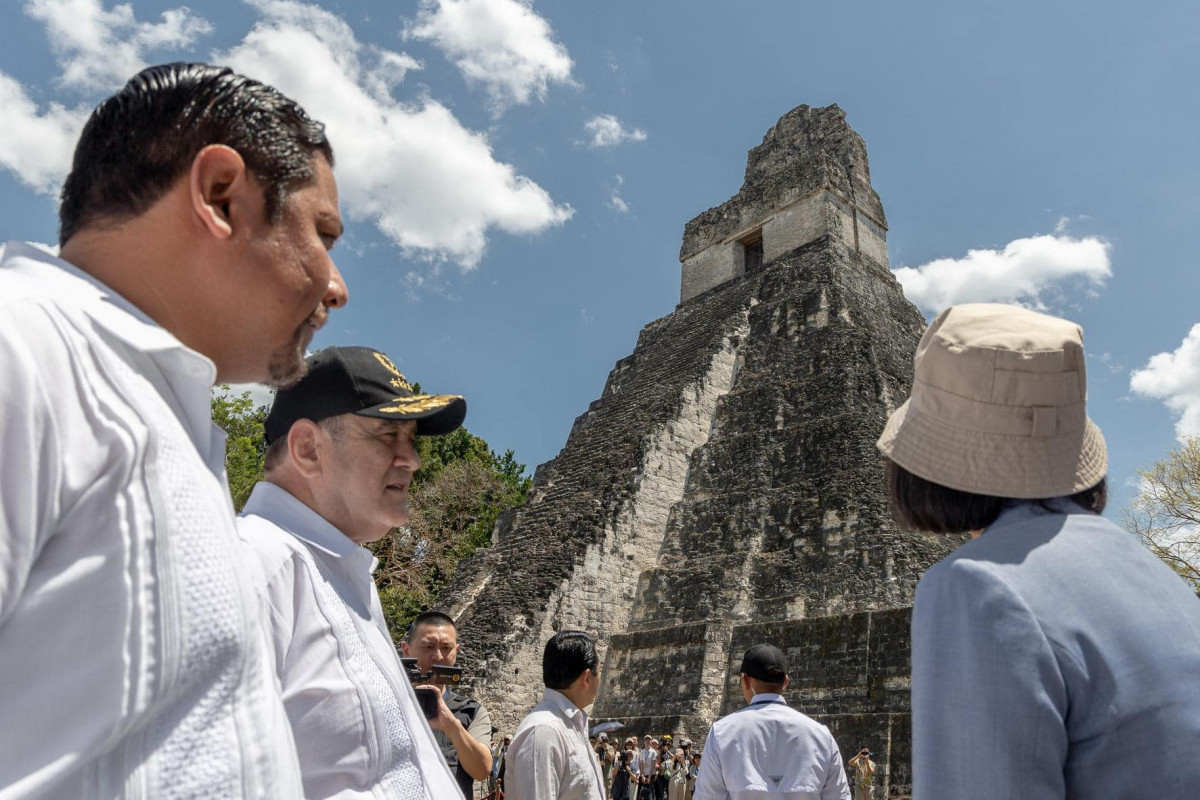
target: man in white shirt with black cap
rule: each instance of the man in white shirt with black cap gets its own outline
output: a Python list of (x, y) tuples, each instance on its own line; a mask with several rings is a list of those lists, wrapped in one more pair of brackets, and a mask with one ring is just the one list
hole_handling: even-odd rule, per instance
[(693, 799), (698, 800), (748, 800), (768, 797), (779, 800), (797, 800), (812, 798), (823, 800), (850, 800), (850, 792), (839, 750), (828, 728), (788, 706), (782, 695), (788, 684), (786, 657), (780, 649), (770, 644), (758, 644), (746, 650), (740, 668), (740, 685), (748, 706), (715, 722), (707, 737)]
[(276, 671), (282, 685), (284, 704), (296, 741), (306, 798), (382, 798), (448, 800), (460, 794), (420, 709), (388, 632), (372, 574), (377, 561), (363, 545), (381, 538), (408, 520), (408, 489), (420, 462), (414, 446), (417, 435), (442, 435), (459, 428), (466, 412), (465, 400), (453, 395), (417, 395), (387, 355), (364, 347), (330, 347), (309, 358), (306, 378), (277, 394), (265, 425), (268, 444), (263, 481), (256, 485), (238, 521), (239, 534), (255, 558)]

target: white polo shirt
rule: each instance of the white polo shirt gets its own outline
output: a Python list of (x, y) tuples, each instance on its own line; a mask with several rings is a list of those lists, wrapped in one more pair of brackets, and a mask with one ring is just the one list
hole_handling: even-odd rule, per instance
[(259, 569), (256, 580), (262, 588), (275, 669), (282, 684), (285, 708), (295, 736), (306, 798), (399, 798), (421, 800), (447, 800), (462, 796), (425, 720), (386, 627), (372, 573), (376, 565), (375, 557), (285, 490), (268, 482), (257, 483), (238, 520), (238, 531)]
[(788, 706), (782, 696), (775, 694), (760, 694), (753, 697), (750, 705), (715, 722), (708, 733), (693, 796), (694, 800), (849, 800), (850, 792), (839, 750), (828, 728)]
[(108, 288), (70, 265), (31, 246), (9, 242), (0, 258), (0, 615), (0, 798), (298, 798), (300, 787), (295, 752), (264, 646), (257, 601), (245, 574), (224, 474), (224, 433), (211, 422), (210, 393), (216, 368)]

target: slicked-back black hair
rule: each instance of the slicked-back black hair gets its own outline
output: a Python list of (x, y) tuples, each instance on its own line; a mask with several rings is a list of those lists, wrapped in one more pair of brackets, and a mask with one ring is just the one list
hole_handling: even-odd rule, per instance
[(595, 646), (596, 640), (591, 634), (581, 631), (561, 631), (553, 636), (546, 644), (543, 656), (543, 683), (548, 688), (558, 690), (567, 689), (587, 668), (597, 672), (598, 658)]
[[(960, 491), (920, 478), (889, 459), (887, 463), (887, 484), (893, 518), (904, 528), (944, 534), (955, 534), (984, 529), (992, 524), (1011, 499)], [(1102, 479), (1096, 485), (1070, 496), (1069, 500), (1094, 513), (1101, 514), (1107, 503), (1107, 479)], [(1044, 504), (1056, 498), (1045, 498), (1040, 501)]]
[(83, 227), (106, 219), (117, 220), (138, 216), (156, 202), (190, 167), (195, 156), (205, 146), (222, 143), (237, 151), (264, 189), (268, 218), (278, 221), (289, 190), (312, 178), (312, 158), (319, 152), (333, 165), (333, 154), (322, 124), (311, 119), (300, 106), (273, 88), (223, 68), (197, 63), (175, 63), (150, 67), (135, 75), (119, 92), (102, 102), (92, 113), (76, 146), (72, 168), (61, 193), (59, 244), (64, 244)]

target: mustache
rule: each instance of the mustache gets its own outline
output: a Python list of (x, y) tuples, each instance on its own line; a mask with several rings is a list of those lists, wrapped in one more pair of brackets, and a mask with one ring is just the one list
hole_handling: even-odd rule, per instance
[(324, 326), (328, 320), (329, 314), (328, 310), (324, 303), (320, 303), (309, 316), (304, 323), (307, 325), (311, 325), (318, 330)]

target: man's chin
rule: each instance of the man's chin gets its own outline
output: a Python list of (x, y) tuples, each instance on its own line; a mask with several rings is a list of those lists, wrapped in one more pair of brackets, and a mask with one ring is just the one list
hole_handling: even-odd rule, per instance
[(294, 385), (302, 379), (308, 370), (308, 365), (305, 359), (305, 345), (304, 340), (300, 339), (281, 349), (272, 354), (268, 367), (268, 377), (265, 383), (270, 386), (279, 389), (284, 389)]

